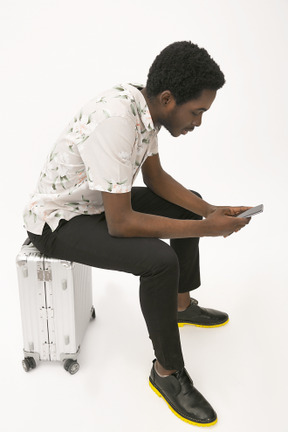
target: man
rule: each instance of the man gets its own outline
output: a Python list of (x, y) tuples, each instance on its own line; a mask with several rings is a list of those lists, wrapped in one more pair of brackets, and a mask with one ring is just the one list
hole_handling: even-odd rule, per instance
[[(241, 229), (248, 223), (247, 219), (233, 217), (248, 207), (218, 207), (207, 203), (198, 194), (186, 189), (164, 171), (158, 155), (157, 135), (162, 125), (175, 137), (186, 134), (201, 125), (203, 113), (211, 107), (217, 92), (226, 81), (219, 67), (205, 50), (190, 42), (183, 41), (169, 45), (157, 56), (150, 69), (146, 87), (127, 84), (114, 87), (86, 104), (70, 123), (58, 139), (41, 173), (37, 188), (25, 210), (25, 225), (31, 240), (40, 251), (51, 257), (75, 261), (97, 267), (128, 272), (140, 276), (140, 303), (156, 356), (150, 375), (150, 384), (153, 390), (164, 398), (174, 413), (188, 423), (205, 426), (214, 424), (218, 419), (212, 407), (196, 389), (184, 366), (178, 326), (186, 324), (213, 327), (223, 325), (229, 320), (226, 313), (198, 306), (197, 301), (190, 298), (190, 291), (200, 286), (198, 240), (204, 236), (226, 236)], [(140, 169), (147, 188), (131, 188)], [(170, 246), (164, 242), (159, 239), (170, 239)]]

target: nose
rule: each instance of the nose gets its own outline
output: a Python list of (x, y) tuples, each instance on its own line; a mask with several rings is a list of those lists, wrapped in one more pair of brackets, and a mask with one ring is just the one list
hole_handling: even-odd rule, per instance
[(199, 127), (201, 125), (202, 121), (202, 114), (203, 113), (199, 114), (195, 120), (193, 122), (193, 126)]

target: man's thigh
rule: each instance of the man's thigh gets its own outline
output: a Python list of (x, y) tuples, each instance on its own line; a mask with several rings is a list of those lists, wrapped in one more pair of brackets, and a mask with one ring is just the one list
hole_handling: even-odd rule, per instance
[(125, 238), (112, 237), (108, 232), (106, 220), (104, 215), (98, 215), (92, 216), (82, 215), (74, 218), (65, 224), (55, 233), (50, 247), (49, 255), (56, 258), (69, 260), (78, 262), (100, 268), (123, 271), (138, 275), (142, 275), (149, 270), (153, 272), (153, 267), (161, 266), (161, 261), (165, 266), (168, 261), (173, 261), (176, 256), (173, 250), (164, 242), (156, 238), (143, 238), (139, 237)]

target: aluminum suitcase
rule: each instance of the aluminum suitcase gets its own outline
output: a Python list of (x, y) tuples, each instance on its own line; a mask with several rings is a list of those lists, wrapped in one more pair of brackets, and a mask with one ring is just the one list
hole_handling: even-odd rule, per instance
[(76, 373), (79, 369), (77, 357), (89, 321), (95, 318), (95, 310), (92, 304), (92, 269), (88, 266), (73, 262), (49, 258), (40, 253), (28, 239), (24, 244), (16, 259), (18, 277), (24, 346), (24, 358), (22, 364), (25, 371), (35, 368), (38, 361), (59, 361), (64, 363), (64, 368), (71, 374)]

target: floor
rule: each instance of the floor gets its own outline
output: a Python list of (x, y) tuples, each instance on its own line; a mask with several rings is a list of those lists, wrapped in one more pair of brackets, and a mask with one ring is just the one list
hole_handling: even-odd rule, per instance
[[(13, 262), (1, 276), (6, 276), (6, 299), (1, 315), (2, 350), (1, 363), (1, 392), (4, 401), (2, 405), (1, 424), (5, 424), (5, 431), (22, 430), (23, 425), (41, 425), (42, 432), (65, 429), (70, 431), (85, 430), (156, 432), (160, 430), (173, 431), (198, 430), (175, 417), (162, 399), (158, 398), (148, 385), (148, 378), (153, 358), (152, 348), (138, 302), (138, 282), (136, 277), (122, 273), (93, 269), (93, 293), (97, 318), (89, 325), (79, 356), (80, 371), (73, 376), (67, 373), (61, 364), (40, 363), (35, 370), (26, 373), (21, 366), (22, 354), (22, 339), (20, 313), (16, 275)], [(244, 253), (245, 233), (242, 239), (214, 239), (203, 239), (201, 244), (202, 256), (202, 287), (193, 293), (202, 305), (227, 311), (231, 317), (229, 323), (221, 328), (208, 329), (186, 326), (180, 330), (186, 366), (196, 386), (214, 407), (218, 414), (218, 423), (210, 429), (221, 432), (249, 432), (288, 431), (285, 421), (287, 374), (287, 298), (284, 285), (285, 273), (272, 274), (270, 270), (274, 258), (263, 261), (265, 254), (253, 237), (252, 228), (250, 232), (250, 248)]]

